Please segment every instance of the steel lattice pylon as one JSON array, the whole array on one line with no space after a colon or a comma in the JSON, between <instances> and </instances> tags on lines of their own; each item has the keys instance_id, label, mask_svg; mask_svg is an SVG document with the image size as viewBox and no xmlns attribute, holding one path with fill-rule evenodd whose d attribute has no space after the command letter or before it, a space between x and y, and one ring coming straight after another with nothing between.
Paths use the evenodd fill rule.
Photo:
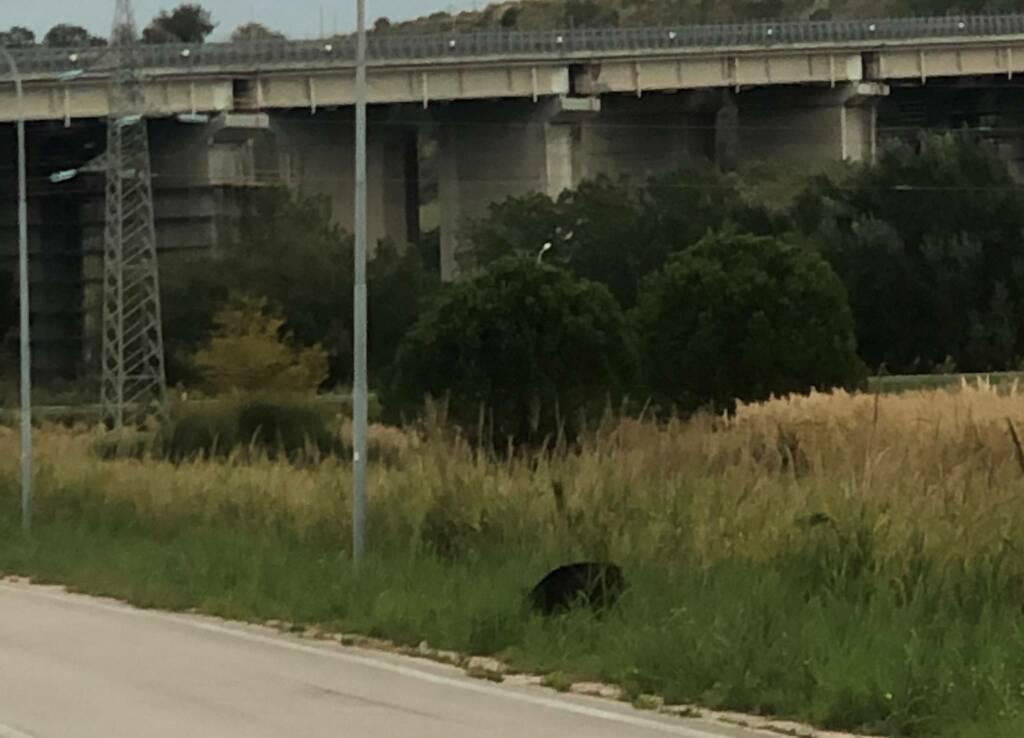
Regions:
<instances>
[{"instance_id":1,"label":"steel lattice pylon","mask_svg":"<svg viewBox=\"0 0 1024 738\"><path fill-rule=\"evenodd\" d=\"M111 84L106 161L106 218L103 261L102 412L107 426L118 427L164 413L166 388L159 285L149 147L143 90L136 60L135 27L131 0L118 0L111 42L116 61Z\"/></svg>"}]
</instances>

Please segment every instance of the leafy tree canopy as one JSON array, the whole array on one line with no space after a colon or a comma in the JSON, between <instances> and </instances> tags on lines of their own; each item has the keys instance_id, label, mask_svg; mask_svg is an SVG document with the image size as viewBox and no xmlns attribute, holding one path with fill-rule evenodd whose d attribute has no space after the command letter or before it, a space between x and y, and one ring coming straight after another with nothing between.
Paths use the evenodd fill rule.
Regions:
<instances>
[{"instance_id":1,"label":"leafy tree canopy","mask_svg":"<svg viewBox=\"0 0 1024 738\"><path fill-rule=\"evenodd\" d=\"M607 289L554 266L538 264L535 259L513 256L497 261L477 277L445 286L432 306L406 335L399 348L387 403L393 408L416 408L428 396L449 401L449 417L469 433L476 434L483 416L486 436L501 446L508 437L520 442L539 441L558 432L561 425L570 434L579 427L579 413L601 409L604 402L621 397L633 380L636 361L633 345L623 313Z\"/></svg>"},{"instance_id":2,"label":"leafy tree canopy","mask_svg":"<svg viewBox=\"0 0 1024 738\"><path fill-rule=\"evenodd\" d=\"M21 26L12 26L8 31L0 31L0 44L9 48L16 48L29 47L36 44L36 38L35 34L31 29Z\"/></svg>"},{"instance_id":3,"label":"leafy tree canopy","mask_svg":"<svg viewBox=\"0 0 1024 738\"><path fill-rule=\"evenodd\" d=\"M216 313L214 320L215 328L207 344L197 353L195 361L209 387L219 394L235 392L251 395L261 393L314 393L327 377L327 354L318 344L311 347L295 346L284 331L285 320L269 308L267 300L235 294L230 301Z\"/></svg>"},{"instance_id":4,"label":"leafy tree canopy","mask_svg":"<svg viewBox=\"0 0 1024 738\"><path fill-rule=\"evenodd\" d=\"M247 42L264 41L285 40L286 36L283 33L273 30L262 24L254 22L250 22L240 26L233 31L230 38L231 41L236 43Z\"/></svg>"},{"instance_id":5,"label":"leafy tree canopy","mask_svg":"<svg viewBox=\"0 0 1024 738\"><path fill-rule=\"evenodd\" d=\"M639 184L605 177L585 182L555 199L539 194L514 197L492 206L487 217L471 225L467 234L468 252L462 259L464 267L488 263L511 253L534 255L548 242L553 246L543 259L567 267L581 277L605 284L626 310L635 304L640 280L663 265L670 254L691 246L712 230L731 225L756 233L769 233L787 227L781 218L742 191L740 177L725 174L708 164L693 161Z\"/></svg>"},{"instance_id":6,"label":"leafy tree canopy","mask_svg":"<svg viewBox=\"0 0 1024 738\"><path fill-rule=\"evenodd\" d=\"M212 328L214 315L234 291L266 299L271 307L280 310L285 329L301 346L323 345L329 357L329 384L342 384L351 381L352 349L353 242L351 236L334 224L328 200L297 197L282 189L255 194L236 234L221 244L215 252L179 262L162 262L161 285L168 377L174 383L200 380L191 358ZM369 364L375 374L391 363L400 337L419 315L421 302L434 289L435 279L422 268L417 249L379 243L368 267L370 313L375 317L370 323Z\"/></svg>"},{"instance_id":7,"label":"leafy tree canopy","mask_svg":"<svg viewBox=\"0 0 1024 738\"><path fill-rule=\"evenodd\" d=\"M838 174L814 179L799 200L795 215L802 231L815 242L846 284L856 318L862 356L872 367L904 372L928 371L951 360L963 371L1009 369L1024 350L1017 317L1024 302L1024 199L1006 163L994 147L967 134L927 135L914 141L895 144L882 152L876 165L858 165Z\"/></svg>"},{"instance_id":8,"label":"leafy tree canopy","mask_svg":"<svg viewBox=\"0 0 1024 738\"><path fill-rule=\"evenodd\" d=\"M163 11L144 29L142 37L144 43L151 44L176 43L203 43L215 27L210 12L197 4L185 3L170 11Z\"/></svg>"},{"instance_id":9,"label":"leafy tree canopy","mask_svg":"<svg viewBox=\"0 0 1024 738\"><path fill-rule=\"evenodd\" d=\"M709 235L691 249L675 255L665 267L647 279L632 317L638 335L646 389L660 404L689 411L710 404L719 409L730 408L735 400L756 401L779 395L854 385L863 378L863 366L857 356L853 320L842 284L825 260L811 250L771 237L758 237L726 231Z\"/></svg>"},{"instance_id":10,"label":"leafy tree canopy","mask_svg":"<svg viewBox=\"0 0 1024 738\"><path fill-rule=\"evenodd\" d=\"M54 26L48 31L43 40L44 46L59 48L76 48L90 46L97 47L107 45L106 39L92 35L88 30L80 26L68 24L59 24Z\"/></svg>"}]
</instances>

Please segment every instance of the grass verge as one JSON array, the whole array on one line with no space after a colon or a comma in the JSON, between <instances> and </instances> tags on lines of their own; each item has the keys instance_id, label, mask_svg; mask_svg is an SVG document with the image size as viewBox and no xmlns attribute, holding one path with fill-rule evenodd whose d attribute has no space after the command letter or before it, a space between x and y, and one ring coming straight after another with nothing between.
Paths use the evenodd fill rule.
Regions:
<instances>
[{"instance_id":1,"label":"grass verge","mask_svg":"<svg viewBox=\"0 0 1024 738\"><path fill-rule=\"evenodd\" d=\"M454 564L429 557L374 558L358 579L335 549L268 534L211 526L173 532L134 528L123 519L108 526L51 521L42 524L31 542L20 537L9 509L0 528L0 570L67 584L76 591L116 597L143 607L200 612L248 621L280 620L385 638L410 646L425 639L437 647L475 654L497 654L516 668L553 675L554 681L594 680L620 684L633 699L648 692L663 695L668 702L796 718L827 728L890 735L988 737L1021 735L1019 673L1024 660L1024 637L1018 610L977 601L952 608L935 593L902 604L891 592L869 593L867 579L853 578L846 594L809 586L799 574L814 562L725 563L696 575L684 567L635 564L629 568L632 587L621 607L601 618L582 613L547 622L529 616L523 606L523 590L546 562L524 551L504 558ZM961 588L980 593L987 583L965 575Z\"/></svg>"},{"instance_id":2,"label":"grass verge","mask_svg":"<svg viewBox=\"0 0 1024 738\"><path fill-rule=\"evenodd\" d=\"M39 434L37 529L31 542L19 534L16 437L0 436L0 569L149 607L188 609L243 620L277 620L481 655L497 655L514 667L547 675L553 685L594 680L622 685L629 699L656 693L670 702L793 718L836 730L925 738L1017 738L1024 733L1024 557L1014 535L1024 522L1024 480L1006 422L1024 423L1024 396L985 390L878 397L821 396L742 409L734 421L703 419L665 426L623 423L600 430L580 452L501 460L482 457L441 432L394 439L396 464L375 467L370 517L374 555L358 579L348 566L348 470L336 459L311 467L261 460L170 464L150 458L103 462L88 454L94 437L55 428ZM552 564L597 556L621 562L631 587L618 607L600 618L582 612L550 621L526 612L525 592Z\"/></svg>"}]
</instances>

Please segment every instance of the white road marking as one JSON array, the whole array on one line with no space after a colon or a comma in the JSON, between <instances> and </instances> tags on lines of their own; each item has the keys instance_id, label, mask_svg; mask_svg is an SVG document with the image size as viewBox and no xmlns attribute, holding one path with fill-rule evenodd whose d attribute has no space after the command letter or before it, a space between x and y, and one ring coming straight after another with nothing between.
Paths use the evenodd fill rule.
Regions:
<instances>
[{"instance_id":1,"label":"white road marking","mask_svg":"<svg viewBox=\"0 0 1024 738\"><path fill-rule=\"evenodd\" d=\"M99 601L81 596L40 591L29 587L0 584L0 590L65 603L96 610L145 619L158 620L245 641L327 658L345 663L379 670L437 685L496 697L582 716L655 731L684 738L725 738L722 734L680 725L674 725L640 716L617 712L538 695L527 694L487 684L457 679L352 653L325 649L284 639L246 632L215 624L203 622L172 614L134 608ZM5 729L0 723L0 738L33 738L12 729Z\"/></svg>"}]
</instances>

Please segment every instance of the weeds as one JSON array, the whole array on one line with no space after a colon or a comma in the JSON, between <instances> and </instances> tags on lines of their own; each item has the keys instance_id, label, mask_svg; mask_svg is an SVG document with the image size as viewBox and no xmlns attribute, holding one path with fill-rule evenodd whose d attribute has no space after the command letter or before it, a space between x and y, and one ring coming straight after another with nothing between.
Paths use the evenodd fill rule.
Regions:
<instances>
[{"instance_id":1,"label":"weeds","mask_svg":"<svg viewBox=\"0 0 1024 738\"><path fill-rule=\"evenodd\" d=\"M191 608L235 618L287 620L479 654L497 654L514 666L550 674L549 682L566 689L572 680L606 681L622 686L629 699L656 693L671 702L790 716L828 728L935 738L1024 735L1024 551L1016 534L1024 522L1024 484L1008 422L1019 428L1024 417L1024 392L981 384L950 391L883 396L817 395L739 407L734 418L699 417L687 422L606 421L574 451L488 459L442 428L375 429L375 441L390 463L373 465L370 519L373 557L358 579L349 568L349 470L343 458L298 466L257 454L171 464L143 454L104 462L91 453L92 432L50 428L38 434L38 528L32 543L17 533L17 439L12 432L0 436L0 568L164 608ZM598 618L582 611L547 619L530 616L526 594L547 570L568 560L614 560L622 565L630 586L616 606Z\"/></svg>"}]
</instances>

